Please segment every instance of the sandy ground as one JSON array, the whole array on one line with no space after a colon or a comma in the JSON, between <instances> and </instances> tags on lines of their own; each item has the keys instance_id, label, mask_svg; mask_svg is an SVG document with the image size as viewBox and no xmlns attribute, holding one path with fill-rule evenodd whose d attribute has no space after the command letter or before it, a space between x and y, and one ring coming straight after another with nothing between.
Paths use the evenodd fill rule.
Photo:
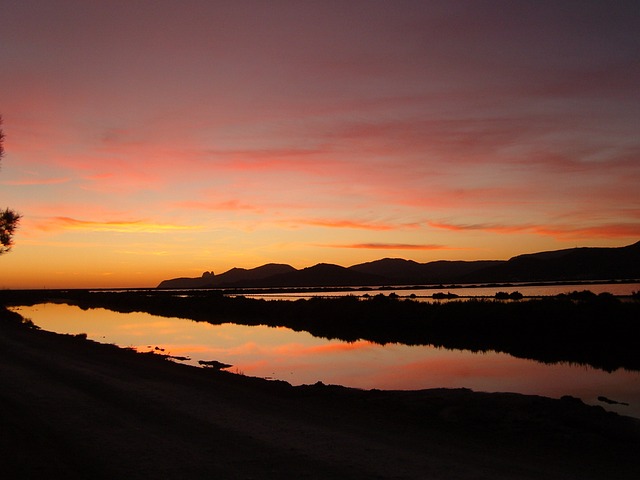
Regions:
<instances>
[{"instance_id":1,"label":"sandy ground","mask_svg":"<svg viewBox=\"0 0 640 480\"><path fill-rule=\"evenodd\" d=\"M437 389L414 392L363 391L323 385L292 387L288 384L179 365L155 355L144 355L66 335L33 330L0 321L0 476L10 479L47 478L277 479L281 478L324 479L376 478L381 479L640 479L640 422L570 399L559 400L512 394L486 394L462 390Z\"/></svg>"}]
</instances>

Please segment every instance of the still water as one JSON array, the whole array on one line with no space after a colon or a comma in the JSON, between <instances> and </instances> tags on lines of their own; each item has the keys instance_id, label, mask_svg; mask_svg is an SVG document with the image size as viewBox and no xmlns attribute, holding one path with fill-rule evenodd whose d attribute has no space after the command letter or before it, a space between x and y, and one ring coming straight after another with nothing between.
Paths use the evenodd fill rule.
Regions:
<instances>
[{"instance_id":1,"label":"still water","mask_svg":"<svg viewBox=\"0 0 640 480\"><path fill-rule=\"evenodd\" d=\"M588 290L596 294L607 292L617 296L629 296L636 292L640 291L640 283L601 283L567 284L562 285L550 283L548 284L520 284L475 286L467 285L454 285L438 287L404 288L382 287L361 287L360 289L340 291L294 292L281 293L277 292L253 294L245 294L244 296L266 299L290 299L309 298L315 296L328 297L350 295L375 295L381 293L387 295L392 293L402 297L414 297L418 300L431 301L434 293L452 293L464 298L469 297L492 297L498 292L512 293L517 291L526 297L552 296L560 294L566 294L576 291Z\"/></svg>"},{"instance_id":2,"label":"still water","mask_svg":"<svg viewBox=\"0 0 640 480\"><path fill-rule=\"evenodd\" d=\"M322 382L366 389L420 389L442 387L453 388L464 387L479 391L504 391L541 395L558 398L566 394L580 398L586 403L602 406L609 410L640 418L640 373L621 370L610 373L588 367L565 364L548 365L495 352L480 353L423 346L409 346L397 344L379 345L367 341L347 342L317 338L305 332L296 332L285 327L247 326L231 324L213 325L184 319L159 317L144 313L118 313L103 309L83 310L75 306L48 303L14 309L43 329L63 333L75 334L84 333L92 340L146 351L164 349L163 354L190 358L186 363L197 365L198 360L216 360L233 365L229 370L246 375L284 380L294 385ZM598 401L598 395L630 405L608 405Z\"/></svg>"}]
</instances>

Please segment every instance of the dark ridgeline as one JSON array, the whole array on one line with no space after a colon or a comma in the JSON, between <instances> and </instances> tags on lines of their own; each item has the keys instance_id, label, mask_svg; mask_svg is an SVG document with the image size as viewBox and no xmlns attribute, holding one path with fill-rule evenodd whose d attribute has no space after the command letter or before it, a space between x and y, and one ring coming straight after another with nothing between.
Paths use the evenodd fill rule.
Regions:
<instances>
[{"instance_id":1,"label":"dark ridgeline","mask_svg":"<svg viewBox=\"0 0 640 480\"><path fill-rule=\"evenodd\" d=\"M164 289L199 288L217 288L227 285L231 285L242 282L252 284L266 278L295 271L293 267L283 264L277 264L272 263L251 269L234 268L220 275L216 275L212 272L204 272L201 277L193 278L187 278L183 277L162 281L157 288Z\"/></svg>"},{"instance_id":2,"label":"dark ridgeline","mask_svg":"<svg viewBox=\"0 0 640 480\"><path fill-rule=\"evenodd\" d=\"M176 278L163 281L157 287L161 289L199 288L332 287L344 286L413 285L453 283L491 283L516 282L607 280L640 279L640 242L625 247L607 248L587 247L520 255L505 261L498 260L476 261L439 261L420 263L410 260L388 258L346 267L324 263L298 270L287 264L269 264L251 269L234 268L220 275L206 272L199 278Z\"/></svg>"},{"instance_id":3,"label":"dark ridgeline","mask_svg":"<svg viewBox=\"0 0 640 480\"><path fill-rule=\"evenodd\" d=\"M185 289L213 288L213 279L215 275L211 272L208 271L203 273L201 277L192 278L188 277L181 277L163 281L157 288L166 289L164 288Z\"/></svg>"},{"instance_id":4,"label":"dark ridgeline","mask_svg":"<svg viewBox=\"0 0 640 480\"><path fill-rule=\"evenodd\" d=\"M213 285L232 284L245 281L257 282L270 277L286 274L295 271L295 269L288 265L271 263L251 269L238 268L234 268L224 273L213 278Z\"/></svg>"},{"instance_id":5,"label":"dark ridgeline","mask_svg":"<svg viewBox=\"0 0 640 480\"><path fill-rule=\"evenodd\" d=\"M375 285L379 285L387 279L382 276L364 273L359 272L355 270L332 264L321 263L314 266L277 275L254 282L252 286L259 287L298 287L321 286L335 287L344 286ZM243 282L239 282L232 286L242 286Z\"/></svg>"},{"instance_id":6,"label":"dark ridgeline","mask_svg":"<svg viewBox=\"0 0 640 480\"><path fill-rule=\"evenodd\" d=\"M354 270L380 276L386 278L388 284L398 284L405 285L431 283L449 283L456 282L468 275L486 268L499 265L504 261L447 261L441 260L422 264L409 260L385 258L381 260L355 265L349 268Z\"/></svg>"},{"instance_id":7,"label":"dark ridgeline","mask_svg":"<svg viewBox=\"0 0 640 480\"><path fill-rule=\"evenodd\" d=\"M521 255L514 257L502 264L491 266L467 275L464 279L472 282L477 281L489 282L504 281L572 281L622 279L640 279L640 241L628 246L615 248L577 248Z\"/></svg>"}]
</instances>

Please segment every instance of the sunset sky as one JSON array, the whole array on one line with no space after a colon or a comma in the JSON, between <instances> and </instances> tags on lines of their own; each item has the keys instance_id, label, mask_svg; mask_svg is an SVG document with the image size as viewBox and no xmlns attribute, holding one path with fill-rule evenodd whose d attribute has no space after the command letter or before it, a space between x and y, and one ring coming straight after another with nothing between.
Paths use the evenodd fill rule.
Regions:
<instances>
[{"instance_id":1,"label":"sunset sky","mask_svg":"<svg viewBox=\"0 0 640 480\"><path fill-rule=\"evenodd\" d=\"M301 268L325 261L346 266L390 256L425 262L442 259L506 259L516 254L580 246L624 246L640 240L640 8L637 1L266 1L0 0L0 102L6 153L0 172L0 208L9 207L24 215L11 253L0 256L0 288L109 287L155 287L162 279L278 262Z\"/></svg>"}]
</instances>

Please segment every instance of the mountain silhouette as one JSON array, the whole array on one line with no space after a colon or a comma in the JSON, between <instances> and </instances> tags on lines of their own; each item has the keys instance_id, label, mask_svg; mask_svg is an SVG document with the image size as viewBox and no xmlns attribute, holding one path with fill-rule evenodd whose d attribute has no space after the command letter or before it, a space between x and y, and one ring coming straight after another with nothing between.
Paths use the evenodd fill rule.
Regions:
<instances>
[{"instance_id":1,"label":"mountain silhouette","mask_svg":"<svg viewBox=\"0 0 640 480\"><path fill-rule=\"evenodd\" d=\"M213 272L205 272L201 277L193 278L189 278L181 277L162 281L157 288L164 289L215 288L223 288L232 286L239 283L251 284L268 277L295 271L297 270L291 265L270 263L252 269L234 268L219 275L214 275Z\"/></svg>"},{"instance_id":2,"label":"mountain silhouette","mask_svg":"<svg viewBox=\"0 0 640 480\"><path fill-rule=\"evenodd\" d=\"M255 287L303 287L326 286L336 287L343 286L352 286L379 285L386 282L387 278L377 275L363 273L333 264L321 263L316 265L302 269L265 278L254 283Z\"/></svg>"},{"instance_id":3,"label":"mountain silhouette","mask_svg":"<svg viewBox=\"0 0 640 480\"><path fill-rule=\"evenodd\" d=\"M487 267L504 263L504 261L436 261L423 264L410 260L386 258L381 260L355 265L349 268L357 271L384 277L396 284L448 283L453 282L464 276Z\"/></svg>"},{"instance_id":4,"label":"mountain silhouette","mask_svg":"<svg viewBox=\"0 0 640 480\"><path fill-rule=\"evenodd\" d=\"M632 279L640 278L640 242L625 247L611 248L586 247L519 255L510 259L506 262L487 267L463 276L460 280L467 282L510 282L533 281L572 281L595 280Z\"/></svg>"},{"instance_id":5,"label":"mountain silhouette","mask_svg":"<svg viewBox=\"0 0 640 480\"><path fill-rule=\"evenodd\" d=\"M439 284L444 283L493 283L549 281L621 280L640 278L640 241L629 246L608 248L598 247L584 247L519 255L507 260L449 261L442 260L425 263L396 258L387 258L346 267L332 264L322 263L298 270L287 264L268 264L251 269L234 268L218 276L209 271L196 278L176 278L162 281L157 288L168 289L191 288L225 288L320 287Z\"/></svg>"},{"instance_id":6,"label":"mountain silhouette","mask_svg":"<svg viewBox=\"0 0 640 480\"><path fill-rule=\"evenodd\" d=\"M226 287L245 282L259 282L263 279L296 271L295 267L285 264L280 264L270 263L252 269L234 268L222 274L215 277L214 282L214 286L221 287Z\"/></svg>"},{"instance_id":7,"label":"mountain silhouette","mask_svg":"<svg viewBox=\"0 0 640 480\"><path fill-rule=\"evenodd\" d=\"M163 289L189 289L210 288L214 287L213 282L214 275L213 272L204 272L201 277L194 278L184 277L180 277L162 281L156 288Z\"/></svg>"}]
</instances>

